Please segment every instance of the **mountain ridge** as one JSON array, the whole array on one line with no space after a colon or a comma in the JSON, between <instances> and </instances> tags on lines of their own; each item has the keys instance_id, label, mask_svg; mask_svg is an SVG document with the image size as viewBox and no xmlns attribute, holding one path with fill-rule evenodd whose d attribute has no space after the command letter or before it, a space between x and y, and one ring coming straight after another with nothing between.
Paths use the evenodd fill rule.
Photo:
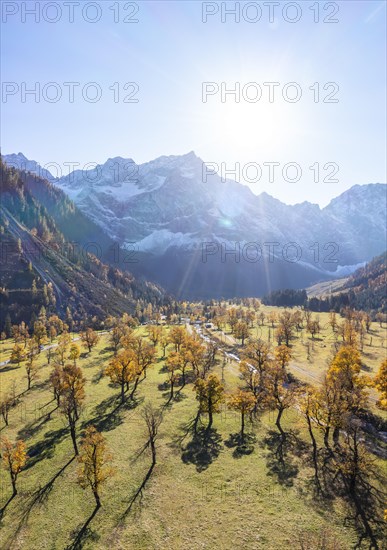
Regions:
<instances>
[{"instance_id":1,"label":"mountain ridge","mask_svg":"<svg viewBox=\"0 0 387 550\"><path fill-rule=\"evenodd\" d=\"M110 238L124 247L135 245L140 261L133 268L135 272L156 281L173 294L180 289L179 279L186 280L190 278L189 269L194 274L190 284L194 290L193 297L230 295L238 289L246 289L252 296L267 292L272 283L295 287L308 286L318 279L334 277L338 266L355 266L385 251L385 212L386 184L372 184L356 185L345 191L324 207L306 201L289 206L265 192L256 196L248 186L229 179L224 180L216 173L203 178L203 161L192 151L184 155L163 156L138 166L132 159L113 157L93 170L85 171L77 170L53 182ZM222 262L222 248L248 247L251 242L262 251L262 261L254 274L248 259L233 266L229 255L228 262ZM274 255L276 266L269 265L271 281L267 280L263 264L271 262L270 254L264 246L268 243L279 243ZM199 255L209 241L219 248L217 255L204 262ZM283 256L291 243L295 243L301 253L296 265ZM203 282L198 289L194 279L203 277L208 287L203 294ZM215 289L213 278L218 280L227 279L228 283ZM208 263L213 263L214 272L209 273ZM178 276L171 274L170 270L177 270ZM260 279L254 286L253 277Z\"/></svg>"}]
</instances>

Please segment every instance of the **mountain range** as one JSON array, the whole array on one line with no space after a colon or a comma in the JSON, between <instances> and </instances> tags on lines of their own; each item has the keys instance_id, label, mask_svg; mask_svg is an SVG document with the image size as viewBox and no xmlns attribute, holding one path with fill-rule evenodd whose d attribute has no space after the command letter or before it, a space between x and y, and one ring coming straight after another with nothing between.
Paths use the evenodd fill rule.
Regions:
<instances>
[{"instance_id":1,"label":"mountain range","mask_svg":"<svg viewBox=\"0 0 387 550\"><path fill-rule=\"evenodd\" d=\"M386 184L355 185L334 199L324 208L308 202L288 206L265 192L256 196L248 186L229 179L224 180L216 173L205 176L205 163L193 152L180 156L164 156L139 166L130 158L114 157L90 169L76 169L68 174L57 177L21 153L3 156L6 163L39 175L63 192L91 222L101 230L102 240L107 238L128 252L126 268L135 274L156 282L179 298L198 299L239 296L258 296L277 288L302 288L319 281L347 275L386 249Z\"/></svg>"}]
</instances>

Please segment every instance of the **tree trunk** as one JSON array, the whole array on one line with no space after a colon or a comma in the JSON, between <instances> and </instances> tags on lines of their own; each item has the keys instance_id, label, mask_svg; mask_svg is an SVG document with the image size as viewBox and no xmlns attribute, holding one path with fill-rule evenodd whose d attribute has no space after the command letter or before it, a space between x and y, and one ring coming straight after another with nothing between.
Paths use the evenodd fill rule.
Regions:
<instances>
[{"instance_id":1,"label":"tree trunk","mask_svg":"<svg viewBox=\"0 0 387 550\"><path fill-rule=\"evenodd\" d=\"M209 413L209 421L206 429L207 433L211 428L213 423L213 414L211 406L209 409L208 415Z\"/></svg>"},{"instance_id":2,"label":"tree trunk","mask_svg":"<svg viewBox=\"0 0 387 550\"><path fill-rule=\"evenodd\" d=\"M200 418L200 409L198 409L197 415L196 415L193 426L194 431L195 435L197 432L197 428L198 422Z\"/></svg>"},{"instance_id":3,"label":"tree trunk","mask_svg":"<svg viewBox=\"0 0 387 550\"><path fill-rule=\"evenodd\" d=\"M125 386L123 382L121 385L121 404L124 404L125 400Z\"/></svg>"},{"instance_id":4,"label":"tree trunk","mask_svg":"<svg viewBox=\"0 0 387 550\"><path fill-rule=\"evenodd\" d=\"M93 492L96 502L96 507L98 510L101 506L101 503L99 495L97 491L98 490L94 490Z\"/></svg>"},{"instance_id":5,"label":"tree trunk","mask_svg":"<svg viewBox=\"0 0 387 550\"><path fill-rule=\"evenodd\" d=\"M17 495L16 480L13 475L11 475L11 479L13 491L12 498L13 498Z\"/></svg>"},{"instance_id":6,"label":"tree trunk","mask_svg":"<svg viewBox=\"0 0 387 550\"><path fill-rule=\"evenodd\" d=\"M245 419L245 414L243 411L241 414L241 442L244 443L244 437Z\"/></svg>"},{"instance_id":7,"label":"tree trunk","mask_svg":"<svg viewBox=\"0 0 387 550\"><path fill-rule=\"evenodd\" d=\"M326 426L324 432L324 444L327 449L330 450L329 440L330 426Z\"/></svg>"},{"instance_id":8,"label":"tree trunk","mask_svg":"<svg viewBox=\"0 0 387 550\"><path fill-rule=\"evenodd\" d=\"M70 424L70 429L71 437L73 444L75 455L78 456L78 454L79 454L76 440L75 425L72 421Z\"/></svg>"},{"instance_id":9,"label":"tree trunk","mask_svg":"<svg viewBox=\"0 0 387 550\"><path fill-rule=\"evenodd\" d=\"M286 435L280 423L281 419L284 409L280 408L279 410L278 408L278 413L277 417L276 422L275 421L277 427L280 432L282 439L285 439Z\"/></svg>"},{"instance_id":10,"label":"tree trunk","mask_svg":"<svg viewBox=\"0 0 387 550\"><path fill-rule=\"evenodd\" d=\"M311 416L307 415L306 416L308 427L309 434L312 442L313 451L312 456L314 466L315 474L315 478L316 484L320 492L321 486L318 474L318 450L316 440L313 431L310 417Z\"/></svg>"},{"instance_id":11,"label":"tree trunk","mask_svg":"<svg viewBox=\"0 0 387 550\"><path fill-rule=\"evenodd\" d=\"M137 388L139 380L139 376L137 376L135 380L134 386L130 395L130 399L133 400L135 392Z\"/></svg>"},{"instance_id":12,"label":"tree trunk","mask_svg":"<svg viewBox=\"0 0 387 550\"><path fill-rule=\"evenodd\" d=\"M170 394L169 398L168 403L173 399L174 395L174 383L172 380L171 382Z\"/></svg>"},{"instance_id":13,"label":"tree trunk","mask_svg":"<svg viewBox=\"0 0 387 550\"><path fill-rule=\"evenodd\" d=\"M334 445L336 448L340 446L339 442L340 430L338 427L335 427L333 431L332 437L333 439Z\"/></svg>"}]
</instances>

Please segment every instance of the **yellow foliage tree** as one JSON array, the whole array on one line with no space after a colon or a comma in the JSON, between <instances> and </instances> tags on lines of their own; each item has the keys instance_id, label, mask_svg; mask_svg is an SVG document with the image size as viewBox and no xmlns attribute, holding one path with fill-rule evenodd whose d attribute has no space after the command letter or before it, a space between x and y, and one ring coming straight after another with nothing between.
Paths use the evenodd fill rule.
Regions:
<instances>
[{"instance_id":1,"label":"yellow foliage tree","mask_svg":"<svg viewBox=\"0 0 387 550\"><path fill-rule=\"evenodd\" d=\"M241 438L241 441L243 444L245 435L244 433L245 425L245 415L253 410L255 406L256 401L255 397L253 393L249 391L238 390L228 398L228 404L231 409L238 411L241 415L241 430L240 434Z\"/></svg>"},{"instance_id":2,"label":"yellow foliage tree","mask_svg":"<svg viewBox=\"0 0 387 550\"><path fill-rule=\"evenodd\" d=\"M387 359L385 359L380 366L377 374L374 379L374 385L376 389L381 393L380 398L377 403L378 407L384 410L387 410Z\"/></svg>"},{"instance_id":3,"label":"yellow foliage tree","mask_svg":"<svg viewBox=\"0 0 387 550\"><path fill-rule=\"evenodd\" d=\"M81 449L78 459L80 465L78 471L78 482L83 489L90 487L93 493L96 503L97 508L101 507L100 494L100 487L114 474L114 470L108 465L112 458L111 454L107 450L106 438L93 426L88 426L86 429L80 445Z\"/></svg>"},{"instance_id":4,"label":"yellow foliage tree","mask_svg":"<svg viewBox=\"0 0 387 550\"><path fill-rule=\"evenodd\" d=\"M224 400L224 387L216 374L210 374L207 379L198 378L195 383L194 389L196 392L196 398L199 402L199 409L198 414L207 413L209 416L209 421L206 430L210 431L213 421L213 414L220 412L221 405Z\"/></svg>"},{"instance_id":5,"label":"yellow foliage tree","mask_svg":"<svg viewBox=\"0 0 387 550\"><path fill-rule=\"evenodd\" d=\"M105 374L110 377L112 383L120 385L121 393L121 403L125 403L125 390L128 391L129 385L134 379L136 375L133 352L131 350L125 349L114 357L105 370Z\"/></svg>"},{"instance_id":6,"label":"yellow foliage tree","mask_svg":"<svg viewBox=\"0 0 387 550\"><path fill-rule=\"evenodd\" d=\"M24 467L28 458L26 451L26 446L23 440L17 440L14 445L8 438L4 437L1 441L2 445L2 457L3 463L10 475L13 491L12 497L16 496L17 492L16 484L18 475Z\"/></svg>"}]
</instances>

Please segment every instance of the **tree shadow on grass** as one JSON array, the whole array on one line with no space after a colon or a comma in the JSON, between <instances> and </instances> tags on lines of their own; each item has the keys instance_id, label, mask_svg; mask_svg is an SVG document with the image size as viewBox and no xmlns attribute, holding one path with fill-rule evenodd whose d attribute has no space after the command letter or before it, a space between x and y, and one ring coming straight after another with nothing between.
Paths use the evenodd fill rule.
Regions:
<instances>
[{"instance_id":1,"label":"tree shadow on grass","mask_svg":"<svg viewBox=\"0 0 387 550\"><path fill-rule=\"evenodd\" d=\"M194 464L198 472L200 472L208 468L211 463L218 457L222 448L221 441L221 437L216 430L212 428L209 430L201 428L194 433L192 439L183 450L182 455L182 461L186 464Z\"/></svg>"},{"instance_id":2,"label":"tree shadow on grass","mask_svg":"<svg viewBox=\"0 0 387 550\"><path fill-rule=\"evenodd\" d=\"M94 418L82 423L81 428L83 429L90 425L95 426L98 431L111 431L123 423L123 415L126 410L132 410L139 406L143 400L143 398L135 398L131 400L129 399L122 405L120 398L116 395L112 395L104 400L95 407L94 412Z\"/></svg>"},{"instance_id":3,"label":"tree shadow on grass","mask_svg":"<svg viewBox=\"0 0 387 550\"><path fill-rule=\"evenodd\" d=\"M14 494L13 493L5 504L0 510L0 523L5 513L6 509L11 502L15 497L16 495Z\"/></svg>"},{"instance_id":4,"label":"tree shadow on grass","mask_svg":"<svg viewBox=\"0 0 387 550\"><path fill-rule=\"evenodd\" d=\"M73 532L72 537L74 540L67 546L66 546L65 550L80 550L86 542L88 540L95 542L100 538L98 534L92 530L89 526L99 509L97 505L90 516L87 520L78 530Z\"/></svg>"},{"instance_id":5,"label":"tree shadow on grass","mask_svg":"<svg viewBox=\"0 0 387 550\"><path fill-rule=\"evenodd\" d=\"M38 442L30 447L27 452L29 458L25 467L26 470L32 467L37 463L47 458L51 458L53 455L55 450L55 446L61 442L68 434L69 430L67 426L58 430L48 432L44 435L44 439Z\"/></svg>"},{"instance_id":6,"label":"tree shadow on grass","mask_svg":"<svg viewBox=\"0 0 387 550\"><path fill-rule=\"evenodd\" d=\"M47 413L34 421L28 424L22 428L18 431L18 438L27 439L35 435L44 428L46 424L50 421L51 415L56 408Z\"/></svg>"},{"instance_id":7,"label":"tree shadow on grass","mask_svg":"<svg viewBox=\"0 0 387 550\"><path fill-rule=\"evenodd\" d=\"M233 455L234 458L241 458L245 455L251 454L254 450L254 445L256 441L256 436L253 434L245 434L243 440L239 431L238 433L230 434L229 439L225 441L225 445L229 448L234 448Z\"/></svg>"},{"instance_id":8,"label":"tree shadow on grass","mask_svg":"<svg viewBox=\"0 0 387 550\"><path fill-rule=\"evenodd\" d=\"M102 369L94 375L91 380L91 383L94 384L98 384L104 376L104 369Z\"/></svg>"},{"instance_id":9,"label":"tree shadow on grass","mask_svg":"<svg viewBox=\"0 0 387 550\"><path fill-rule=\"evenodd\" d=\"M290 453L294 448L291 437L283 438L278 432L270 430L267 437L263 441L263 446L269 450L266 459L268 470L268 475L275 477L280 484L287 487L293 486L294 478L298 476L299 468L295 463Z\"/></svg>"},{"instance_id":10,"label":"tree shadow on grass","mask_svg":"<svg viewBox=\"0 0 387 550\"><path fill-rule=\"evenodd\" d=\"M22 513L17 527L11 535L10 539L5 543L4 548L10 548L13 541L15 541L24 527L27 525L30 515L35 506L39 504L40 505L45 503L53 487L56 480L74 460L76 456L73 456L44 486L40 486L39 489L32 494L31 498L27 499L27 504ZM4 513L5 509L14 497L16 495L13 495L0 512L0 521Z\"/></svg>"},{"instance_id":11,"label":"tree shadow on grass","mask_svg":"<svg viewBox=\"0 0 387 550\"><path fill-rule=\"evenodd\" d=\"M22 368L20 367L22 366L10 366L8 363L6 366L0 367L0 374L3 373L13 370Z\"/></svg>"}]
</instances>

